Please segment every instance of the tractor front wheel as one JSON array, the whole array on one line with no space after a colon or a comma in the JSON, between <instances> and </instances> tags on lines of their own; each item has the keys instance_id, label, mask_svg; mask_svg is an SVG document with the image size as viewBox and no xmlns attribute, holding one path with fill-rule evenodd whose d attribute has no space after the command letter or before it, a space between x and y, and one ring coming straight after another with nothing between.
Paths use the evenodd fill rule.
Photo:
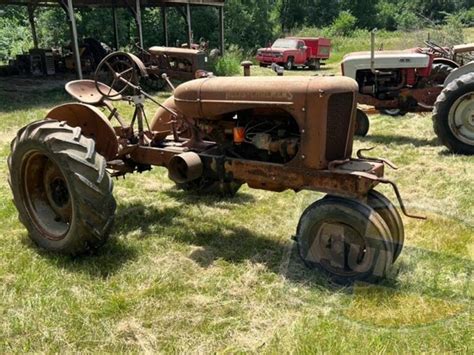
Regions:
<instances>
[{"instance_id":1,"label":"tractor front wheel","mask_svg":"<svg viewBox=\"0 0 474 355\"><path fill-rule=\"evenodd\" d=\"M358 136L363 137L367 136L368 132L370 128L370 122L367 114L361 110L357 108L356 118L355 135Z\"/></svg>"},{"instance_id":2,"label":"tractor front wheel","mask_svg":"<svg viewBox=\"0 0 474 355\"><path fill-rule=\"evenodd\" d=\"M80 128L74 128L54 120L43 120L29 125L21 129L12 143L11 154L7 160L10 173L9 182L13 193L14 203L19 213L19 219L28 231L31 239L38 245L47 250L70 255L81 254L96 249L104 244L107 239L112 226L116 205L112 192L112 182L106 171L106 160L95 151L95 142L81 134Z\"/></svg>"},{"instance_id":3,"label":"tractor front wheel","mask_svg":"<svg viewBox=\"0 0 474 355\"><path fill-rule=\"evenodd\" d=\"M395 262L401 253L404 245L404 235L405 235L403 222L401 217L396 208L386 196L375 190L371 190L368 195L367 203L372 208L381 216L386 223L390 231L393 241L393 262Z\"/></svg>"},{"instance_id":4,"label":"tractor front wheel","mask_svg":"<svg viewBox=\"0 0 474 355\"><path fill-rule=\"evenodd\" d=\"M297 231L297 240L300 256L308 267L319 269L329 276L332 281L341 284L350 284L357 281L376 281L385 275L393 260L393 247L392 238L389 228L383 218L371 207L354 200L331 196L327 197L314 203L304 212L300 220Z\"/></svg>"}]
</instances>

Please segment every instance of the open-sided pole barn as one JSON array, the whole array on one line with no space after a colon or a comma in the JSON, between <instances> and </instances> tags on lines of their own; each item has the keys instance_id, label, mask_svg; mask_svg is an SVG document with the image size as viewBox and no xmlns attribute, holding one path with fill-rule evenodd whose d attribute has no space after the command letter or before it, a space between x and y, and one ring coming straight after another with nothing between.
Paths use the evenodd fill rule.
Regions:
<instances>
[{"instance_id":1,"label":"open-sided pole barn","mask_svg":"<svg viewBox=\"0 0 474 355\"><path fill-rule=\"evenodd\" d=\"M37 49L38 45L37 33L34 18L34 12L38 7L61 6L65 11L68 18L71 30L71 40L73 48L78 78L82 79L82 71L79 50L79 45L77 29L75 18L75 9L87 7L106 7L112 9L112 13L115 47L119 48L119 43L116 8L126 8L130 10L133 15L137 25L138 35L140 46L143 47L143 31L141 13L143 8L150 7L161 7L164 37L163 42L167 47L169 44L169 33L167 17L167 8L176 6L185 7L185 11L187 23L188 45L191 46L192 42L192 33L191 6L210 6L217 7L219 11L219 16L220 50L222 55L224 52L224 7L225 0L0 0L0 5L13 5L26 6L28 10L34 45Z\"/></svg>"}]
</instances>

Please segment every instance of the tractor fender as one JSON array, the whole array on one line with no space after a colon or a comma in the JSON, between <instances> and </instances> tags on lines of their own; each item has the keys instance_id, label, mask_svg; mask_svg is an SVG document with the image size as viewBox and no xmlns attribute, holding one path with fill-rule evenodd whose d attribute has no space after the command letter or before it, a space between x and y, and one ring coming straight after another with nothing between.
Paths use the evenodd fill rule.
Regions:
<instances>
[{"instance_id":1,"label":"tractor fender","mask_svg":"<svg viewBox=\"0 0 474 355\"><path fill-rule=\"evenodd\" d=\"M458 63L452 60L445 58L436 58L433 60L433 64L444 64L454 69L459 68L460 66Z\"/></svg>"},{"instance_id":2,"label":"tractor fender","mask_svg":"<svg viewBox=\"0 0 474 355\"><path fill-rule=\"evenodd\" d=\"M452 82L457 79L464 75L474 72L474 61L471 61L471 62L457 69L453 70L449 76L446 79L443 85L446 87Z\"/></svg>"},{"instance_id":3,"label":"tractor fender","mask_svg":"<svg viewBox=\"0 0 474 355\"><path fill-rule=\"evenodd\" d=\"M151 130L159 132L167 131L171 132L172 130L171 128L172 114L163 108L159 107L154 116L151 123ZM162 105L176 112L180 112L179 111L175 104L174 96L170 96Z\"/></svg>"},{"instance_id":4,"label":"tractor fender","mask_svg":"<svg viewBox=\"0 0 474 355\"><path fill-rule=\"evenodd\" d=\"M67 103L56 107L47 113L46 119L53 119L58 121L65 122L72 127L80 127L83 135L94 140L96 145L96 151L104 157L108 161L112 160L117 155L119 146L115 131L108 118L96 107L90 105L79 103Z\"/></svg>"}]
</instances>

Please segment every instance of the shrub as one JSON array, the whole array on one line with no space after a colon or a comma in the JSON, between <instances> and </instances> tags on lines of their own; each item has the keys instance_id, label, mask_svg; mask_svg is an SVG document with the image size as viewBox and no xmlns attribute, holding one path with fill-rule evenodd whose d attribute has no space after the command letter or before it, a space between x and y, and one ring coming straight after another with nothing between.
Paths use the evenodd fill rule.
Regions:
<instances>
[{"instance_id":1,"label":"shrub","mask_svg":"<svg viewBox=\"0 0 474 355\"><path fill-rule=\"evenodd\" d=\"M218 76L233 76L239 74L241 71L241 63L244 57L242 51L239 47L235 46L231 46L226 52L224 56L217 58L212 64L214 74Z\"/></svg>"},{"instance_id":2,"label":"shrub","mask_svg":"<svg viewBox=\"0 0 474 355\"><path fill-rule=\"evenodd\" d=\"M349 11L342 11L337 18L336 18L331 26L331 30L334 35L345 36L350 35L352 31L354 31L356 26L357 18L352 15Z\"/></svg>"}]
</instances>

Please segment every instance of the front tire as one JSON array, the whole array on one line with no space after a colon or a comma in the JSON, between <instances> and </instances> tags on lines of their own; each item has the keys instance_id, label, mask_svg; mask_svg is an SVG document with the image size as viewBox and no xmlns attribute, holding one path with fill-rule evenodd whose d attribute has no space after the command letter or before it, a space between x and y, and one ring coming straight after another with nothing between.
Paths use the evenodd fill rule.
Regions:
<instances>
[{"instance_id":1,"label":"front tire","mask_svg":"<svg viewBox=\"0 0 474 355\"><path fill-rule=\"evenodd\" d=\"M290 71L294 69L295 67L294 58L290 57L285 64L285 69Z\"/></svg>"},{"instance_id":2,"label":"front tire","mask_svg":"<svg viewBox=\"0 0 474 355\"><path fill-rule=\"evenodd\" d=\"M8 164L10 173L9 182L13 193L14 203L19 213L19 219L28 231L31 239L39 246L47 250L68 255L77 255L97 249L105 243L112 227L116 205L112 192L113 184L107 172L105 159L95 151L95 142L81 134L80 128L74 128L54 120L43 120L31 124L21 129L12 143Z\"/></svg>"},{"instance_id":3,"label":"front tire","mask_svg":"<svg viewBox=\"0 0 474 355\"><path fill-rule=\"evenodd\" d=\"M460 77L449 84L442 92L439 96L435 104L433 115L433 122L435 133L443 144L454 153L459 154L474 155L474 73L470 73Z\"/></svg>"},{"instance_id":4,"label":"front tire","mask_svg":"<svg viewBox=\"0 0 474 355\"><path fill-rule=\"evenodd\" d=\"M393 260L393 244L389 228L381 216L369 206L353 200L332 196L328 196L308 207L301 217L297 231L297 238L299 253L305 264L311 268L316 268L328 275L331 280L339 284L351 284L357 281L377 281L385 275Z\"/></svg>"},{"instance_id":5,"label":"front tire","mask_svg":"<svg viewBox=\"0 0 474 355\"><path fill-rule=\"evenodd\" d=\"M366 137L370 128L370 122L367 114L361 110L357 108L356 118L355 135L361 137Z\"/></svg>"}]
</instances>

